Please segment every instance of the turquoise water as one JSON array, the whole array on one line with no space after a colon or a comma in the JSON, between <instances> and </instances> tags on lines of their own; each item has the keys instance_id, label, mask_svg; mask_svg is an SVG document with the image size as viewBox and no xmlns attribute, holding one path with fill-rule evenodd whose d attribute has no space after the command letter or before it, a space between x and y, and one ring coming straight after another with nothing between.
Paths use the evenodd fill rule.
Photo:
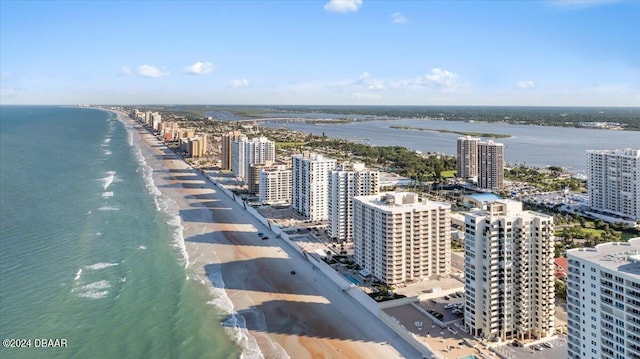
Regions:
<instances>
[{"instance_id":1,"label":"turquoise water","mask_svg":"<svg viewBox=\"0 0 640 359\"><path fill-rule=\"evenodd\" d=\"M240 350L220 325L220 314L207 302L212 299L208 289L199 283L188 280L174 234L174 218L158 208L157 203L162 200L149 182L148 170L141 161L134 136L128 137L125 127L112 114L94 109L49 107L0 106L0 338L67 339L67 348L0 348L0 357L12 358L231 358L239 356Z\"/></svg>"},{"instance_id":2,"label":"turquoise water","mask_svg":"<svg viewBox=\"0 0 640 359\"><path fill-rule=\"evenodd\" d=\"M358 286L361 284L359 280L348 273L343 275L345 278L354 284Z\"/></svg>"}]
</instances>

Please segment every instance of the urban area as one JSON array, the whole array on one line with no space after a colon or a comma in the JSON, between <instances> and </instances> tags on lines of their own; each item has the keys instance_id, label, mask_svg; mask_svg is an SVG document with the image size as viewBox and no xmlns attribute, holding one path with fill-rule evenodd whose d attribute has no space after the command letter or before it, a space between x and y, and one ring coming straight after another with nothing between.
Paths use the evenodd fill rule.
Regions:
<instances>
[{"instance_id":1,"label":"urban area","mask_svg":"<svg viewBox=\"0 0 640 359\"><path fill-rule=\"evenodd\" d=\"M376 303L380 318L399 335L434 358L595 358L596 348L611 358L640 358L640 148L585 151L586 179L575 178L561 168L529 168L504 163L505 148L502 143L471 136L458 137L456 157L412 152L401 147L380 148L291 131L260 126L260 121L216 121L211 118L187 119L171 114L131 108L114 108L127 113L163 141L197 170L235 195L282 233L276 239L265 233L258 233L261 240L288 240L346 281L345 291L361 291Z\"/></svg>"}]
</instances>

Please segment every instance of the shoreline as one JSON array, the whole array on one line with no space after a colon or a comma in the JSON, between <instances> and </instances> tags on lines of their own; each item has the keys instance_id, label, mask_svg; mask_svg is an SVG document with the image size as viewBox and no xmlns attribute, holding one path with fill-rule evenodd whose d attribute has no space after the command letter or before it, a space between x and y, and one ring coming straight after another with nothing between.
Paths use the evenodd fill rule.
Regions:
<instances>
[{"instance_id":1,"label":"shoreline","mask_svg":"<svg viewBox=\"0 0 640 359\"><path fill-rule=\"evenodd\" d=\"M291 248L203 176L199 170L194 169L142 126L122 113L110 111L117 114L119 120L132 124L141 141L141 151L148 165L152 167L154 182L163 195L172 199L178 207L185 250L188 259L186 271L189 278L197 280L209 288L213 297L210 302L223 312L229 308L221 325L232 330L232 338L242 350L241 357L286 357L297 358L330 357L340 358L399 357L418 357L418 353L379 320L345 293ZM267 234L270 239L263 242L258 236L259 231Z\"/></svg>"}]
</instances>

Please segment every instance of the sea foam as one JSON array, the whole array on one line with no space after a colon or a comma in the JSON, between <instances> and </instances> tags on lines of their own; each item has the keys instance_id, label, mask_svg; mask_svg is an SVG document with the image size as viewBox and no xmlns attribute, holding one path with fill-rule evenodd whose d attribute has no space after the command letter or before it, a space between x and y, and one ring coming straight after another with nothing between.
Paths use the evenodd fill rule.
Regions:
<instances>
[{"instance_id":1,"label":"sea foam","mask_svg":"<svg viewBox=\"0 0 640 359\"><path fill-rule=\"evenodd\" d=\"M142 150L140 145L141 139L135 135L135 128L127 121L125 121L118 117L124 125L127 131L129 143L139 163L148 191L154 196L154 200L158 211L164 211L170 218L167 223L174 228L173 235L173 245L180 249L180 253L186 269L189 264L189 259L186 251L183 234L183 227L176 202L168 197L164 196L155 184L153 180L153 169L149 166L142 153ZM237 313L234 313L234 307L224 288L224 284L221 273L207 273L215 287L212 289L214 298L209 303L220 309L225 313L230 315L229 322L229 328L232 332L234 340L242 349L241 358L246 359L259 359L264 357L254 337L250 334L246 328L246 323L243 317ZM288 358L284 350L278 350L283 358ZM275 347L282 349L278 344L274 342ZM140 246L141 249L147 249L143 246ZM204 283L202 278L197 279Z\"/></svg>"},{"instance_id":2,"label":"sea foam","mask_svg":"<svg viewBox=\"0 0 640 359\"><path fill-rule=\"evenodd\" d=\"M104 262L101 262L90 265L86 265L85 268L91 270L98 270L102 269L119 265L121 263L112 263Z\"/></svg>"},{"instance_id":3,"label":"sea foam","mask_svg":"<svg viewBox=\"0 0 640 359\"><path fill-rule=\"evenodd\" d=\"M102 195L103 198L108 198L113 196L115 194L111 191L107 191L109 192L103 192Z\"/></svg>"},{"instance_id":4,"label":"sea foam","mask_svg":"<svg viewBox=\"0 0 640 359\"><path fill-rule=\"evenodd\" d=\"M99 180L103 182L103 189L106 190L113 182L115 178L116 171L107 171L107 176Z\"/></svg>"},{"instance_id":5,"label":"sea foam","mask_svg":"<svg viewBox=\"0 0 640 359\"><path fill-rule=\"evenodd\" d=\"M108 289L111 288L111 284L105 280L101 280L88 284L77 287L71 290L78 297L92 299L100 299L104 298L108 295L109 291Z\"/></svg>"}]
</instances>

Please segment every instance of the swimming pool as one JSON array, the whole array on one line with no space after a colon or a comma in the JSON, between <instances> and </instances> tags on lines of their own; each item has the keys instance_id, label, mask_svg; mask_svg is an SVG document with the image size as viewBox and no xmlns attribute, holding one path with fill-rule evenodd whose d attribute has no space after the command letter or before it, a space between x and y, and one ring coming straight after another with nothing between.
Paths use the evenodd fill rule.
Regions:
<instances>
[{"instance_id":1,"label":"swimming pool","mask_svg":"<svg viewBox=\"0 0 640 359\"><path fill-rule=\"evenodd\" d=\"M358 286L361 284L359 280L351 275L349 274L344 274L343 276L348 280L354 284Z\"/></svg>"},{"instance_id":2,"label":"swimming pool","mask_svg":"<svg viewBox=\"0 0 640 359\"><path fill-rule=\"evenodd\" d=\"M458 359L478 359L478 357L474 355L469 355L465 356Z\"/></svg>"}]
</instances>

